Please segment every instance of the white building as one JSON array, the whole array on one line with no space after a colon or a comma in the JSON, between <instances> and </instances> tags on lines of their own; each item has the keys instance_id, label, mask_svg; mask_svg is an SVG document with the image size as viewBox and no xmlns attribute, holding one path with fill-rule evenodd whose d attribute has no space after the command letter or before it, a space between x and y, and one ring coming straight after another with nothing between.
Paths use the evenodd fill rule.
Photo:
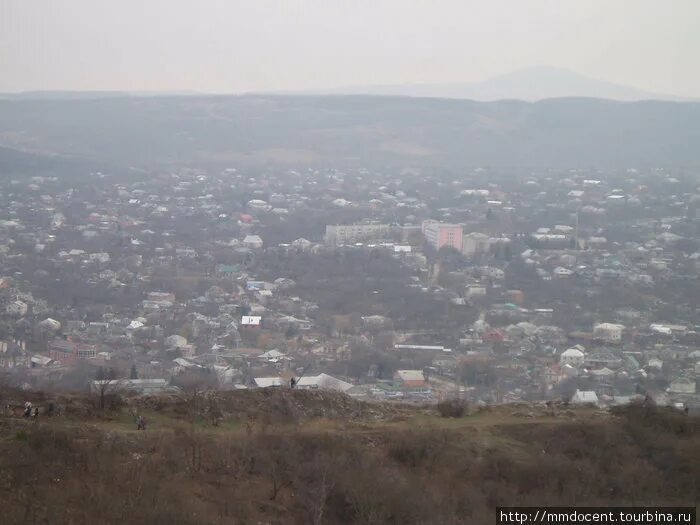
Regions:
<instances>
[{"instance_id":1,"label":"white building","mask_svg":"<svg viewBox=\"0 0 700 525\"><path fill-rule=\"evenodd\" d=\"M621 341L625 325L609 323L599 323L594 326L593 331L594 337L610 343L616 343Z\"/></svg>"},{"instance_id":2,"label":"white building","mask_svg":"<svg viewBox=\"0 0 700 525\"><path fill-rule=\"evenodd\" d=\"M571 277L574 273L573 271L563 267L559 266L554 269L553 272L554 277L558 279L563 279Z\"/></svg>"},{"instance_id":3,"label":"white building","mask_svg":"<svg viewBox=\"0 0 700 525\"><path fill-rule=\"evenodd\" d=\"M466 256L472 256L478 254L487 253L490 249L490 238L484 234L476 232L472 232L463 235L462 246L462 253Z\"/></svg>"},{"instance_id":4,"label":"white building","mask_svg":"<svg viewBox=\"0 0 700 525\"><path fill-rule=\"evenodd\" d=\"M304 238L300 238L293 241L292 240L291 247L292 247L296 249L299 249L303 251L307 250L311 248L313 244L312 242Z\"/></svg>"},{"instance_id":5,"label":"white building","mask_svg":"<svg viewBox=\"0 0 700 525\"><path fill-rule=\"evenodd\" d=\"M298 379L295 388L300 389L315 389L332 390L344 392L352 388L352 384L346 382L324 373L314 376L303 376ZM255 385L260 388L277 387L287 387L291 386L290 381L280 377L259 377L254 379Z\"/></svg>"},{"instance_id":6,"label":"white building","mask_svg":"<svg viewBox=\"0 0 700 525\"><path fill-rule=\"evenodd\" d=\"M50 318L46 318L37 325L43 330L56 332L61 329L61 323L54 319Z\"/></svg>"},{"instance_id":7,"label":"white building","mask_svg":"<svg viewBox=\"0 0 700 525\"><path fill-rule=\"evenodd\" d=\"M695 394L696 390L696 380L681 376L676 379L672 381L667 391L671 393L682 394Z\"/></svg>"},{"instance_id":8,"label":"white building","mask_svg":"<svg viewBox=\"0 0 700 525\"><path fill-rule=\"evenodd\" d=\"M256 235L247 235L244 239L242 243L245 247L249 248L258 249L263 247L263 241L260 236Z\"/></svg>"},{"instance_id":9,"label":"white building","mask_svg":"<svg viewBox=\"0 0 700 525\"><path fill-rule=\"evenodd\" d=\"M257 210L268 210L272 207L265 201L257 199L255 199L248 201L248 203L247 203L249 207Z\"/></svg>"},{"instance_id":10,"label":"white building","mask_svg":"<svg viewBox=\"0 0 700 525\"><path fill-rule=\"evenodd\" d=\"M352 245L359 242L384 240L389 237L391 229L390 225L386 224L355 224L351 225L326 225L325 243L330 246Z\"/></svg>"},{"instance_id":11,"label":"white building","mask_svg":"<svg viewBox=\"0 0 700 525\"><path fill-rule=\"evenodd\" d=\"M241 326L248 327L259 327L261 324L261 316L242 316L241 321Z\"/></svg>"},{"instance_id":12,"label":"white building","mask_svg":"<svg viewBox=\"0 0 700 525\"><path fill-rule=\"evenodd\" d=\"M353 385L334 377L324 373L322 373L316 376L303 376L299 378L296 387L302 389L319 389L332 390L344 392L352 388Z\"/></svg>"},{"instance_id":13,"label":"white building","mask_svg":"<svg viewBox=\"0 0 700 525\"><path fill-rule=\"evenodd\" d=\"M577 368L583 366L585 358L584 352L581 349L573 347L575 348L570 348L563 352L560 356L560 364L565 365L569 365Z\"/></svg>"},{"instance_id":14,"label":"white building","mask_svg":"<svg viewBox=\"0 0 700 525\"><path fill-rule=\"evenodd\" d=\"M663 367L663 361L657 358L652 358L648 360L647 367L652 368L656 368L654 369L661 370Z\"/></svg>"},{"instance_id":15,"label":"white building","mask_svg":"<svg viewBox=\"0 0 700 525\"><path fill-rule=\"evenodd\" d=\"M597 405L599 402L597 395L595 391L585 391L577 390L571 399L570 403L579 405L586 404L592 404Z\"/></svg>"},{"instance_id":16,"label":"white building","mask_svg":"<svg viewBox=\"0 0 700 525\"><path fill-rule=\"evenodd\" d=\"M11 316L21 317L27 314L28 309L28 305L21 301L13 301L6 305L6 313Z\"/></svg>"}]
</instances>

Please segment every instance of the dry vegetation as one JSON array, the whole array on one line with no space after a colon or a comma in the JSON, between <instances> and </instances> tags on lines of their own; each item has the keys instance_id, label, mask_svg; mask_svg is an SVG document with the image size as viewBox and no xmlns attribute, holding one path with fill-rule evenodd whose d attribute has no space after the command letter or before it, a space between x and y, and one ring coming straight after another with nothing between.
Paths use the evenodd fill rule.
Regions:
<instances>
[{"instance_id":1,"label":"dry vegetation","mask_svg":"<svg viewBox=\"0 0 700 525\"><path fill-rule=\"evenodd\" d=\"M0 421L0 501L4 523L98 524L307 523L420 524L492 523L497 505L588 505L659 504L694 505L698 498L700 463L700 420L653 407L633 407L607 415L591 409L570 410L532 407L500 407L444 418L433 409L362 404L337 394L283 390L213 393L192 391L179 397L113 400L103 412L95 398L71 396L54 399L57 415L26 421L7 411ZM3 392L3 405L21 403L27 394ZM137 411L147 419L148 430L137 432L133 417ZM50 400L35 394L34 402L43 408Z\"/></svg>"}]
</instances>

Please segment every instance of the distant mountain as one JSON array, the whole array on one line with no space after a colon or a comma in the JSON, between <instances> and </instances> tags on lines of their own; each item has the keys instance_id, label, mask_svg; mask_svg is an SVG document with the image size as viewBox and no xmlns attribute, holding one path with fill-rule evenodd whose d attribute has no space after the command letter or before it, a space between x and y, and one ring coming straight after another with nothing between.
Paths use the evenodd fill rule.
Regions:
<instances>
[{"instance_id":1,"label":"distant mountain","mask_svg":"<svg viewBox=\"0 0 700 525\"><path fill-rule=\"evenodd\" d=\"M588 97L623 101L658 100L681 100L680 97L652 93L631 87L590 78L566 69L546 66L535 66L496 76L481 82L471 83L385 85L338 88L319 92L329 94L360 94L467 99L480 101L515 100L536 101L551 98L574 97Z\"/></svg>"},{"instance_id":2,"label":"distant mountain","mask_svg":"<svg viewBox=\"0 0 700 525\"><path fill-rule=\"evenodd\" d=\"M247 96L130 97L69 100L0 100L0 147L43 155L41 165L52 164L49 155L142 168L188 164L193 165L238 166L272 164L282 165L443 166L458 169L470 166L520 167L700 167L700 102L623 102L585 98L550 99L534 103L519 101L479 102L467 100L366 96ZM0 167L8 167L1 160L10 153L0 150Z\"/></svg>"},{"instance_id":3,"label":"distant mountain","mask_svg":"<svg viewBox=\"0 0 700 525\"><path fill-rule=\"evenodd\" d=\"M662 100L679 101L690 101L691 99L665 94L653 93L632 87L594 79L563 68L547 66L533 66L497 76L475 83L436 83L350 86L327 89L261 93L265 95L368 95L463 99L479 101L517 100L536 101L552 98L595 98L624 101ZM207 94L194 91L29 91L14 93L0 93L0 99L19 100L73 100L130 97L200 96Z\"/></svg>"}]
</instances>

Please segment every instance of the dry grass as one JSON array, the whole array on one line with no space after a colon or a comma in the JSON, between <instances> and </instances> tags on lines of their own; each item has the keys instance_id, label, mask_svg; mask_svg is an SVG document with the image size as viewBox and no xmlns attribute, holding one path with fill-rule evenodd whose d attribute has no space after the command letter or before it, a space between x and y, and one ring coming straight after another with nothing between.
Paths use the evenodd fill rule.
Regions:
<instances>
[{"instance_id":1,"label":"dry grass","mask_svg":"<svg viewBox=\"0 0 700 525\"><path fill-rule=\"evenodd\" d=\"M492 523L497 505L608 505L659 504L692 505L697 501L700 472L700 421L679 414L633 408L610 417L588 409L555 413L536 407L499 407L458 418L440 418L434 410L401 408L365 406L339 396L284 391L276 393L226 394L216 400L224 416L213 422L206 402L198 403L196 413L183 412L180 400L131 400L126 407L109 414L47 418L34 422L11 417L0 418L0 502L6 523L133 523L137 524L242 523L366 523ZM148 431L136 432L131 412L136 407L149 422Z\"/></svg>"}]
</instances>

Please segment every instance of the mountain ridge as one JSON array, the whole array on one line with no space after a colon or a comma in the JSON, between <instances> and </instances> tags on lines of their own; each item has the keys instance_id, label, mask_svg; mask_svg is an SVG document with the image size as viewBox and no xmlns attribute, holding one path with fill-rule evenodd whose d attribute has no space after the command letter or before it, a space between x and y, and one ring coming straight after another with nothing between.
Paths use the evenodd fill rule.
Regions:
<instances>
[{"instance_id":1,"label":"mountain ridge","mask_svg":"<svg viewBox=\"0 0 700 525\"><path fill-rule=\"evenodd\" d=\"M0 100L0 146L37 153L60 155L142 168L178 164L245 165L281 164L320 165L336 164L391 165L411 164L460 168L464 166L539 167L617 167L700 166L700 152L694 145L700 142L700 103L656 101L626 102L586 98L549 99L536 102L511 101L483 102L449 99L378 96L207 95L203 96L89 99L85 100Z\"/></svg>"},{"instance_id":2,"label":"mountain ridge","mask_svg":"<svg viewBox=\"0 0 700 525\"><path fill-rule=\"evenodd\" d=\"M552 98L570 98L574 97L599 98L623 101L664 100L689 101L694 99L674 95L655 93L622 84L592 78L564 68L545 66L531 66L491 77L478 82L417 83L347 86L318 90L310 90L309 93L320 94L360 94L462 99L481 101L522 100L531 102Z\"/></svg>"}]
</instances>

